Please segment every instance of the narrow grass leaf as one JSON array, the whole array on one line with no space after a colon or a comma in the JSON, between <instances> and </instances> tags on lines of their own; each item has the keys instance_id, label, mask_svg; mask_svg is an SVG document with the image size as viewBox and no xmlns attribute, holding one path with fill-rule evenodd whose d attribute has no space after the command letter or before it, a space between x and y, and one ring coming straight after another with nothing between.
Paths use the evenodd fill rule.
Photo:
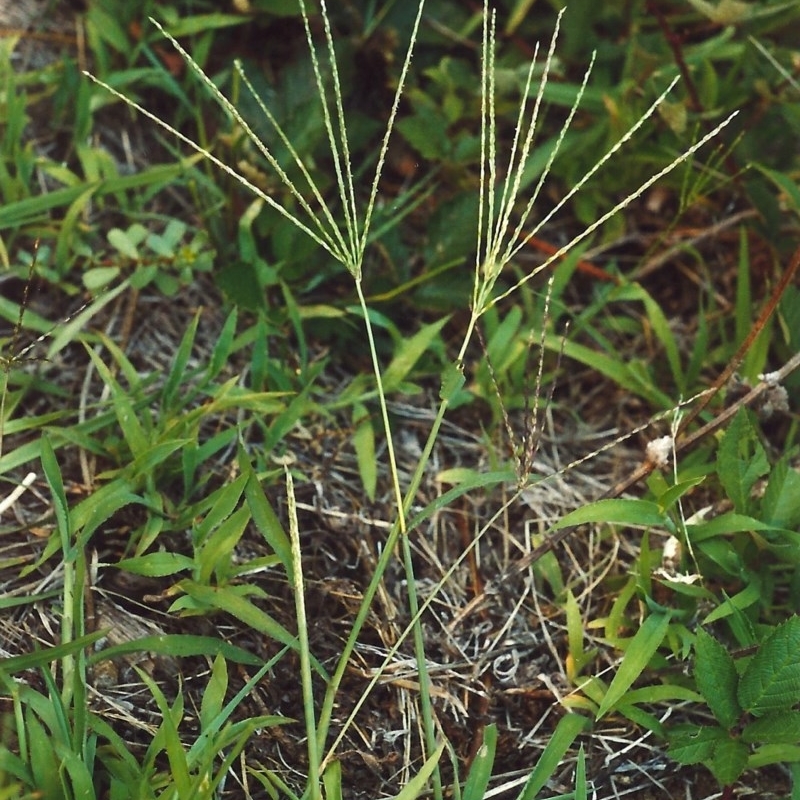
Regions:
<instances>
[{"instance_id":1,"label":"narrow grass leaf","mask_svg":"<svg viewBox=\"0 0 800 800\"><path fill-rule=\"evenodd\" d=\"M564 341L562 337L547 334L544 338L544 347L557 353L563 352L564 357L573 359L609 378L621 387L643 398L653 405L663 408L671 408L674 404L672 398L651 383L646 382L620 357L607 354L573 341Z\"/></svg>"},{"instance_id":2,"label":"narrow grass leaf","mask_svg":"<svg viewBox=\"0 0 800 800\"><path fill-rule=\"evenodd\" d=\"M375 452L375 433L369 413L363 404L357 403L353 407L352 416L354 429L352 439L356 454L359 471L363 486L369 500L374 502L377 483L377 464Z\"/></svg>"},{"instance_id":3,"label":"narrow grass leaf","mask_svg":"<svg viewBox=\"0 0 800 800\"><path fill-rule=\"evenodd\" d=\"M52 740L45 729L33 713L28 709L25 717L25 721L29 743L30 765L37 791L35 795L41 796L46 800L56 800L64 795L62 783L59 779L60 771L60 760L55 753Z\"/></svg>"},{"instance_id":4,"label":"narrow grass leaf","mask_svg":"<svg viewBox=\"0 0 800 800\"><path fill-rule=\"evenodd\" d=\"M134 667L142 680L147 686L155 700L162 717L158 733L163 737L163 743L168 759L170 770L170 777L175 786L178 798L188 798L194 796L191 791L192 785L186 753L183 748L178 729L182 716L182 695L180 691L173 707L170 707L168 702L160 688L148 674L138 667Z\"/></svg>"},{"instance_id":5,"label":"narrow grass leaf","mask_svg":"<svg viewBox=\"0 0 800 800\"><path fill-rule=\"evenodd\" d=\"M790 202L796 212L800 214L800 184L791 178L789 174L766 168L756 162L752 165L769 178L785 195Z\"/></svg>"},{"instance_id":6,"label":"narrow grass leaf","mask_svg":"<svg viewBox=\"0 0 800 800\"><path fill-rule=\"evenodd\" d=\"M669 614L651 614L643 623L629 644L622 661L597 712L597 719L601 718L616 706L635 681L643 672L665 637L671 618Z\"/></svg>"},{"instance_id":7,"label":"narrow grass leaf","mask_svg":"<svg viewBox=\"0 0 800 800\"><path fill-rule=\"evenodd\" d=\"M322 775L322 780L324 788L324 794L325 800L343 800L341 762L337 760L332 760L327 767Z\"/></svg>"},{"instance_id":8,"label":"narrow grass leaf","mask_svg":"<svg viewBox=\"0 0 800 800\"><path fill-rule=\"evenodd\" d=\"M403 340L397 348L393 359L383 374L383 386L385 394L397 389L407 377L424 353L428 351L443 327L449 320L449 316L436 322L424 326L418 332L408 339Z\"/></svg>"},{"instance_id":9,"label":"narrow grass leaf","mask_svg":"<svg viewBox=\"0 0 800 800\"><path fill-rule=\"evenodd\" d=\"M717 461L717 470L719 478L729 498L733 501L736 511L740 513L748 513L751 507L751 490L757 479L770 472L767 456L749 420L745 409L741 408L734 417L727 429L718 450Z\"/></svg>"},{"instance_id":10,"label":"narrow grass leaf","mask_svg":"<svg viewBox=\"0 0 800 800\"><path fill-rule=\"evenodd\" d=\"M22 784L29 787L33 786L34 778L23 760L0 743L0 774L5 782L0 797L4 800L10 800L23 797ZM17 778L23 784L8 783L9 777Z\"/></svg>"},{"instance_id":11,"label":"narrow grass leaf","mask_svg":"<svg viewBox=\"0 0 800 800\"><path fill-rule=\"evenodd\" d=\"M49 665L54 662L76 654L81 650L89 647L103 636L103 632L97 631L68 642L52 646L46 649L7 658L0 659L0 673L11 675L26 670Z\"/></svg>"},{"instance_id":12,"label":"narrow grass leaf","mask_svg":"<svg viewBox=\"0 0 800 800\"><path fill-rule=\"evenodd\" d=\"M496 722L484 727L483 740L471 765L464 788L463 792L464 800L479 799L484 797L491 777L495 758L498 734Z\"/></svg>"},{"instance_id":13,"label":"narrow grass leaf","mask_svg":"<svg viewBox=\"0 0 800 800\"><path fill-rule=\"evenodd\" d=\"M209 719L200 734L190 748L188 755L189 766L194 766L202 757L203 752L208 750L212 741L219 742L226 737L235 736L237 728L245 727L254 723L260 727L268 727L295 722L292 718L276 715L268 715L246 718L238 723L228 724L234 711L246 697L250 696L255 688L264 677L283 657L286 653L286 647L260 667L213 718Z\"/></svg>"},{"instance_id":14,"label":"narrow grass leaf","mask_svg":"<svg viewBox=\"0 0 800 800\"><path fill-rule=\"evenodd\" d=\"M221 711L228 685L228 678L227 665L222 655L217 655L213 662L209 679L201 701L200 716L201 729L206 729L212 721Z\"/></svg>"},{"instance_id":15,"label":"narrow grass leaf","mask_svg":"<svg viewBox=\"0 0 800 800\"><path fill-rule=\"evenodd\" d=\"M657 503L634 499L603 499L587 505L564 516L552 529L556 530L575 525L590 523L606 523L644 527L668 527L670 522Z\"/></svg>"},{"instance_id":16,"label":"narrow grass leaf","mask_svg":"<svg viewBox=\"0 0 800 800\"><path fill-rule=\"evenodd\" d=\"M427 791L428 780L437 766L445 746L442 742L426 761L420 770L406 785L399 794L394 796L394 800L414 800Z\"/></svg>"},{"instance_id":17,"label":"narrow grass leaf","mask_svg":"<svg viewBox=\"0 0 800 800\"><path fill-rule=\"evenodd\" d=\"M720 604L702 619L702 624L707 625L740 613L744 610L763 602L763 589L758 581L753 581L743 589ZM726 543L726 547L730 546Z\"/></svg>"},{"instance_id":18,"label":"narrow grass leaf","mask_svg":"<svg viewBox=\"0 0 800 800\"><path fill-rule=\"evenodd\" d=\"M247 478L245 489L245 496L252 515L253 522L267 543L278 557L286 570L291 582L293 573L290 542L279 520L267 498L249 459L241 447L238 456L238 462L240 470Z\"/></svg>"},{"instance_id":19,"label":"narrow grass leaf","mask_svg":"<svg viewBox=\"0 0 800 800\"><path fill-rule=\"evenodd\" d=\"M739 253L738 266L736 272L736 296L735 309L736 341L737 345L744 341L750 333L753 325L753 305L750 268L750 261L748 243L748 233L744 224L739 231Z\"/></svg>"},{"instance_id":20,"label":"narrow grass leaf","mask_svg":"<svg viewBox=\"0 0 800 800\"><path fill-rule=\"evenodd\" d=\"M149 443L148 437L137 416L136 408L128 392L122 389L106 365L92 349L87 350L101 378L112 394L112 406L124 438L134 457L138 456L144 453Z\"/></svg>"},{"instance_id":21,"label":"narrow grass leaf","mask_svg":"<svg viewBox=\"0 0 800 800\"><path fill-rule=\"evenodd\" d=\"M688 492L704 482L707 476L701 476L679 482L669 487L668 489L658 496L658 506L665 511L669 510L676 502Z\"/></svg>"},{"instance_id":22,"label":"narrow grass leaf","mask_svg":"<svg viewBox=\"0 0 800 800\"><path fill-rule=\"evenodd\" d=\"M513 470L507 470L481 473L473 470L468 470L463 472L459 471L458 476L463 478L459 484L438 497L430 503L416 516L409 522L408 529L410 530L432 516L438 511L449 506L453 501L478 488L492 488L505 483L512 484L516 482L516 476Z\"/></svg>"},{"instance_id":23,"label":"narrow grass leaf","mask_svg":"<svg viewBox=\"0 0 800 800\"><path fill-rule=\"evenodd\" d=\"M238 315L236 306L234 306L225 321L220 331L213 349L212 354L205 377L206 381L210 381L217 377L220 372L229 361L231 354L236 331L237 321Z\"/></svg>"},{"instance_id":24,"label":"narrow grass leaf","mask_svg":"<svg viewBox=\"0 0 800 800\"><path fill-rule=\"evenodd\" d=\"M0 230L17 229L47 220L52 211L72 204L86 189L86 184L82 183L77 186L59 189L14 202L0 205ZM97 197L149 186L162 188L173 184L186 174L187 163L191 162L186 160L182 163L161 165L138 171L133 175L114 177L91 184Z\"/></svg>"},{"instance_id":25,"label":"narrow grass leaf","mask_svg":"<svg viewBox=\"0 0 800 800\"><path fill-rule=\"evenodd\" d=\"M264 661L240 647L216 638L187 634L171 634L163 635L149 636L107 647L89 654L87 662L90 666L100 661L132 653L149 652L174 657L207 656L221 655L228 661L253 666L261 665ZM98 636L93 634L94 640L102 637L107 631L100 631Z\"/></svg>"},{"instance_id":26,"label":"narrow grass leaf","mask_svg":"<svg viewBox=\"0 0 800 800\"><path fill-rule=\"evenodd\" d=\"M75 530L80 532L77 545L81 546L85 544L85 540L102 524L119 511L129 505L143 506L149 513L159 513L159 511L132 490L132 482L122 477L113 480L96 490L71 510L71 516Z\"/></svg>"},{"instance_id":27,"label":"narrow grass leaf","mask_svg":"<svg viewBox=\"0 0 800 800\"><path fill-rule=\"evenodd\" d=\"M215 12L202 14L198 13L190 16L172 21L169 27L169 31L172 36L179 38L207 34L208 31L242 25L249 19L239 14L227 14Z\"/></svg>"},{"instance_id":28,"label":"narrow grass leaf","mask_svg":"<svg viewBox=\"0 0 800 800\"><path fill-rule=\"evenodd\" d=\"M152 476L157 467L161 466L175 453L192 443L193 439L173 439L162 443L155 443L140 452L135 459L129 466L134 475L143 477Z\"/></svg>"},{"instance_id":29,"label":"narrow grass leaf","mask_svg":"<svg viewBox=\"0 0 800 800\"><path fill-rule=\"evenodd\" d=\"M200 312L198 311L187 328L176 351L162 391L161 400L162 409L168 413L171 409L182 406L181 397L186 391L185 385L186 381L186 371L191 355L200 318Z\"/></svg>"},{"instance_id":30,"label":"narrow grass leaf","mask_svg":"<svg viewBox=\"0 0 800 800\"><path fill-rule=\"evenodd\" d=\"M47 351L47 358L52 360L64 347L75 341L79 333L86 327L87 323L105 307L130 287L130 280L124 280L114 287L105 291L66 321L61 324L53 331Z\"/></svg>"},{"instance_id":31,"label":"narrow grass leaf","mask_svg":"<svg viewBox=\"0 0 800 800\"><path fill-rule=\"evenodd\" d=\"M69 552L71 535L70 517L69 508L64 488L63 480L57 460L48 435L43 435L41 440L42 444L41 462L43 471L51 491L57 524L60 533L62 547L65 554Z\"/></svg>"},{"instance_id":32,"label":"narrow grass leaf","mask_svg":"<svg viewBox=\"0 0 800 800\"><path fill-rule=\"evenodd\" d=\"M200 544L210 535L212 531L230 516L238 505L243 494L246 483L248 479L246 475L240 475L236 479L217 490L208 498L210 509L206 516L198 525L196 529L196 539Z\"/></svg>"},{"instance_id":33,"label":"narrow grass leaf","mask_svg":"<svg viewBox=\"0 0 800 800\"><path fill-rule=\"evenodd\" d=\"M517 800L534 800L554 774L561 764L563 757L578 735L589 727L589 719L577 714L569 713L560 719L545 748L538 760Z\"/></svg>"},{"instance_id":34,"label":"narrow grass leaf","mask_svg":"<svg viewBox=\"0 0 800 800\"><path fill-rule=\"evenodd\" d=\"M646 310L649 321L656 336L664 348L674 381L679 392L683 395L687 390L686 376L682 364L678 344L668 321L659 304L642 288L637 283L636 287L640 290L640 299Z\"/></svg>"},{"instance_id":35,"label":"narrow grass leaf","mask_svg":"<svg viewBox=\"0 0 800 800\"><path fill-rule=\"evenodd\" d=\"M200 561L196 579L201 583L209 582L212 574L216 574L218 580L221 584L229 578L230 568L235 548L242 536L251 518L249 506L244 505L218 526L203 542L196 555L196 561Z\"/></svg>"},{"instance_id":36,"label":"narrow grass leaf","mask_svg":"<svg viewBox=\"0 0 800 800\"><path fill-rule=\"evenodd\" d=\"M584 746L580 744L575 771L575 791L574 796L575 800L588 800L588 788L586 774L586 762Z\"/></svg>"},{"instance_id":37,"label":"narrow grass leaf","mask_svg":"<svg viewBox=\"0 0 800 800\"><path fill-rule=\"evenodd\" d=\"M261 609L254 605L251 601L234 591L232 587L216 587L204 586L192 581L185 580L180 583L180 587L190 597L210 609L217 609L228 613L251 628L275 640L294 648L298 647L296 638L271 616Z\"/></svg>"},{"instance_id":38,"label":"narrow grass leaf","mask_svg":"<svg viewBox=\"0 0 800 800\"><path fill-rule=\"evenodd\" d=\"M115 564L116 568L130 573L150 577L163 577L175 574L184 570L191 571L195 565L194 559L176 552L162 551L161 552L146 554L131 558L123 559Z\"/></svg>"},{"instance_id":39,"label":"narrow grass leaf","mask_svg":"<svg viewBox=\"0 0 800 800\"><path fill-rule=\"evenodd\" d=\"M81 756L62 747L56 747L57 751L62 760L62 765L70 779L69 784L72 796L76 798L95 798L95 789L93 775L90 771L94 765L90 763L86 764Z\"/></svg>"},{"instance_id":40,"label":"narrow grass leaf","mask_svg":"<svg viewBox=\"0 0 800 800\"><path fill-rule=\"evenodd\" d=\"M664 685L647 686L636 689L632 689L625 693L624 704L649 703L667 703L676 701L683 702L702 703L704 698L699 692L678 684L662 684ZM617 708L622 707L622 703L618 703Z\"/></svg>"}]
</instances>

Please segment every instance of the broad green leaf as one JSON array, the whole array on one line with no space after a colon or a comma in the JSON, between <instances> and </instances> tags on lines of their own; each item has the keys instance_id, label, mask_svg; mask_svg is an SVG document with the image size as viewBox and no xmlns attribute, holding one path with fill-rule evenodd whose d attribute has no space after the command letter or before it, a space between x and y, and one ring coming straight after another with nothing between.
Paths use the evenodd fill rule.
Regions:
<instances>
[{"instance_id":1,"label":"broad green leaf","mask_svg":"<svg viewBox=\"0 0 800 800\"><path fill-rule=\"evenodd\" d=\"M794 616L779 626L764 640L747 666L740 680L738 698L741 705L746 711L756 716L787 709L800 702L800 617Z\"/></svg>"},{"instance_id":2,"label":"broad green leaf","mask_svg":"<svg viewBox=\"0 0 800 800\"><path fill-rule=\"evenodd\" d=\"M669 745L668 750L668 755L681 764L688 765L703 763L712 758L716 747L721 742L729 739L727 732L718 727L710 727L687 724L679 724L668 730Z\"/></svg>"},{"instance_id":3,"label":"broad green leaf","mask_svg":"<svg viewBox=\"0 0 800 800\"><path fill-rule=\"evenodd\" d=\"M797 528L800 518L800 473L789 466L789 453L778 461L772 468L762 503L762 517L764 521L779 528L788 529Z\"/></svg>"},{"instance_id":4,"label":"broad green leaf","mask_svg":"<svg viewBox=\"0 0 800 800\"><path fill-rule=\"evenodd\" d=\"M695 647L695 663L694 674L697 685L717 720L725 728L729 730L734 727L743 712L737 698L738 675L734 661L727 649L701 627L697 632Z\"/></svg>"},{"instance_id":5,"label":"broad green leaf","mask_svg":"<svg viewBox=\"0 0 800 800\"><path fill-rule=\"evenodd\" d=\"M756 744L762 743L777 744L797 744L800 740L800 711L787 709L764 715L747 725L740 734L743 742Z\"/></svg>"},{"instance_id":6,"label":"broad green leaf","mask_svg":"<svg viewBox=\"0 0 800 800\"><path fill-rule=\"evenodd\" d=\"M651 614L643 623L629 644L622 660L597 713L598 719L613 709L624 696L634 682L646 668L665 636L670 622L670 614Z\"/></svg>"},{"instance_id":7,"label":"broad green leaf","mask_svg":"<svg viewBox=\"0 0 800 800\"><path fill-rule=\"evenodd\" d=\"M728 738L717 743L712 758L707 765L719 783L724 786L731 785L739 778L746 768L749 754L749 748L739 740Z\"/></svg>"},{"instance_id":8,"label":"broad green leaf","mask_svg":"<svg viewBox=\"0 0 800 800\"><path fill-rule=\"evenodd\" d=\"M418 105L414 114L399 119L395 126L398 132L423 158L439 160L448 154L452 146L447 130L447 121L442 113L428 105Z\"/></svg>"},{"instance_id":9,"label":"broad green leaf","mask_svg":"<svg viewBox=\"0 0 800 800\"><path fill-rule=\"evenodd\" d=\"M117 228L111 228L107 234L107 238L109 242L120 254L133 261L140 261L140 255L137 246L138 242L132 241L127 232Z\"/></svg>"}]
</instances>

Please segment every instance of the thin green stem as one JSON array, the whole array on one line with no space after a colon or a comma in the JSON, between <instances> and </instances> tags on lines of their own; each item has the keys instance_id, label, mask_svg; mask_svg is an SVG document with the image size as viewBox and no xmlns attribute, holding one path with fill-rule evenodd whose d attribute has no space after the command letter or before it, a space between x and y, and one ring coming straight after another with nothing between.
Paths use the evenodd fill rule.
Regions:
<instances>
[{"instance_id":1,"label":"thin green stem","mask_svg":"<svg viewBox=\"0 0 800 800\"><path fill-rule=\"evenodd\" d=\"M421 615L415 581L411 548L408 536L402 536L401 541L405 573L407 582L409 609L412 619L412 628L420 694L420 704L427 756L433 754L437 747L436 732L434 721L434 712L431 700L425 641L421 623ZM443 800L443 791L441 774L438 763L433 772L433 792L435 800Z\"/></svg>"},{"instance_id":2,"label":"thin green stem","mask_svg":"<svg viewBox=\"0 0 800 800\"><path fill-rule=\"evenodd\" d=\"M317 726L314 710L314 700L309 639L304 597L304 588L297 509L292 475L288 468L284 468L285 472L294 586L293 591L298 632L301 679L309 764L308 786L311 800L321 800L321 791L319 761L319 744L316 736Z\"/></svg>"}]
</instances>

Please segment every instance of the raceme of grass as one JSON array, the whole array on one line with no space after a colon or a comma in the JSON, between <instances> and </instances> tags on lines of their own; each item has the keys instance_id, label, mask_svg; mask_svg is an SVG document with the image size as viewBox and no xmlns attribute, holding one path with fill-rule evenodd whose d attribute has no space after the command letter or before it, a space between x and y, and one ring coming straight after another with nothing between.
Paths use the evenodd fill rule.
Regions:
<instances>
[{"instance_id":1,"label":"raceme of grass","mask_svg":"<svg viewBox=\"0 0 800 800\"><path fill-rule=\"evenodd\" d=\"M417 797L431 784L437 798L446 792L438 763L448 746L433 709L422 618L454 572L491 528L483 526L423 602L418 596L411 533L421 522L464 495L506 484L515 488L494 519L500 518L541 480L527 473L464 471L438 501L420 510L412 507L451 403L463 389L466 352L480 321L541 271L548 268L663 176L690 158L731 120L730 116L535 268L499 292L496 285L521 247L544 225L523 236L524 226L581 99L581 87L539 181L516 223L512 222L556 44L554 33L531 109L523 102L499 194L495 118L494 17L484 8L482 85L481 186L470 316L454 361L442 373L439 405L412 475L404 477L397 462L388 400L441 329L430 324L403 345L384 368L372 332L375 316L363 291L365 256L382 167L423 7L421 3L364 212L359 211L330 26L324 29L334 94L330 103L306 12L303 16L334 165L343 221L340 225L288 137L278 131L317 205L311 205L233 106L173 38L172 42L274 168L309 218L290 217L292 222L335 257L352 276L372 362L394 496L395 519L332 672L315 658L306 631L305 589L293 473L284 465L290 533L283 530L234 426L206 439L203 424L235 409L278 420L284 432L300 420L312 402L301 394L295 403L282 393L247 392L220 374L236 348L236 316L230 316L206 367L190 366L196 325L187 330L161 385L142 384L132 363L110 337L98 335L88 355L105 388L105 425L77 425L61 435L91 451L106 452L110 416L121 434L102 489L70 509L49 438L42 438L37 447L54 502L63 573L61 650L4 664L6 675L59 659L58 684L43 668L48 696L8 683L14 702L17 736L32 740L16 759L4 748L4 770L23 786L56 796L91 793L95 758L102 762L117 796L215 797L253 730L286 721L274 715L227 723L238 703L288 650L299 654L308 763L304 797L340 796L348 785L335 756L346 733L407 637L413 638L420 697L423 759L413 778L409 773L397 797ZM204 653L214 656L199 715L201 731L189 748L178 733L185 712L181 693L171 704L149 674L139 671L157 706L160 721L142 758L134 759L110 725L85 710L84 695L89 664L81 590L88 569L85 548L99 526L129 506L142 508L148 519L118 567L145 576L175 576L170 611L188 615L225 613L285 649L263 666L244 652L202 638L156 637L140 647L173 656ZM519 798L534 798L556 772L573 741L588 728L588 717L618 713L652 731L663 732L662 722L640 706L657 701L700 701L700 694L685 686L669 685L639 693L630 689L666 642L676 651L688 648L691 637L680 614L658 607L645 616L636 593L647 574L644 568L621 588L605 623L604 642L625 652L610 682L580 674L591 662L576 601L567 599L572 680L578 685L538 762L524 778ZM403 564L410 622L399 634L335 738L330 729L346 672L398 550ZM691 523L682 519L679 500L697 479L676 477L674 485L653 486L656 501L611 500L590 504L559 520L550 531L599 522L670 531L698 544L698 557L721 561L720 567L737 571L720 553L719 538L740 521L688 535ZM769 471L765 457L739 423L728 442L751 441L746 469L731 466L737 459L721 450L720 477L728 493L738 496L737 513L759 514L747 504L754 479ZM281 568L286 572L296 605L297 636L263 610L264 591L248 575ZM618 288L614 300L641 302L666 353L675 383L681 392L692 385L680 362L674 338L658 305L638 286ZM489 726L462 789L458 759L452 750L454 794L482 797L491 777L497 730ZM239 476L208 492L196 482L199 464L223 449L234 449ZM669 410L675 402L611 357L604 368L614 381ZM259 559L238 566L230 556L250 523L258 529L269 551ZM261 666L234 698L225 705L228 661ZM668 96L673 84L586 175L587 181L641 128ZM781 465L768 499L791 521L791 483ZM166 508L158 479L181 473L185 504ZM281 214L292 214L227 164L188 141ZM189 555L158 549L159 538L167 531L189 530ZM602 369L595 352L583 354L575 344L545 337L544 344ZM298 796L276 773L252 771L272 795ZM138 231L114 234L114 245L129 258L140 258ZM585 763L578 757L573 797L587 797ZM698 760L717 765L722 755L711 747ZM765 708L762 697L741 706L757 715ZM584 186L580 180L544 221ZM140 111L171 130L170 126L135 104ZM527 96L534 72L531 66L523 96ZM712 708L723 702L705 693Z\"/></svg>"}]
</instances>

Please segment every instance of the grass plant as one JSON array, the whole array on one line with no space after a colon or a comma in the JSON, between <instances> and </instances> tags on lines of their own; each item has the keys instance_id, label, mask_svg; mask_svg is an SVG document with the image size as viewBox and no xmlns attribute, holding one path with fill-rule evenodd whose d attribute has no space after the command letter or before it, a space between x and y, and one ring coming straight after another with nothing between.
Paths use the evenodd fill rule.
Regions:
<instances>
[{"instance_id":1,"label":"grass plant","mask_svg":"<svg viewBox=\"0 0 800 800\"><path fill-rule=\"evenodd\" d=\"M136 221L109 228L114 265L91 264L83 286L102 292L56 333L48 358L79 339L89 364L79 409L11 422L26 390L13 380L14 351L7 358L2 425L14 448L0 457L3 474L40 459L53 526L34 556L12 550L0 565L19 581L58 565L58 592L45 582L0 596L6 610L54 601L62 624L45 650L5 656L0 674L10 704L0 754L1 794L13 797L361 797L346 751L361 740L367 764L386 729L365 733L363 720L390 686L402 744L391 792L384 781L375 792L400 798L589 796L590 781L600 782L597 746L610 719L643 738L659 738L680 764L705 763L728 797L747 770L798 762L797 746L778 733L795 724L796 693L757 689L758 681L792 681L792 667L776 663L776 652L796 654L793 606L798 510L792 450L776 457L761 440L752 405L784 413L793 361L765 376L773 331L767 322L789 283L787 278L755 326L761 339L751 347L752 279L746 236L739 241L732 347L704 309L689 349L656 295L616 270L573 315L569 278L616 219L668 176L681 175L685 201L706 195L700 182L717 178L717 162L697 162L738 113L708 113L680 151L643 158L646 171L597 212L592 187L659 117L683 133L674 97L688 53L650 82L652 101L614 118L614 138L554 202L546 190L567 155L599 151L590 135L580 150L573 130L590 87L594 55L578 83L553 87L560 27L575 48L575 23L559 11L544 58L536 51L519 84L520 101L506 137L505 67L498 66L496 13L483 6L475 168L477 183L468 305L410 329L381 305L385 292L371 292L371 252L403 253L397 232L433 195L425 180L401 191L391 214L382 211L387 162L401 130L411 145L421 137L398 122L427 12L422 1L406 21L410 41L395 81L385 130L374 138L375 173L363 191L355 155L362 141L346 123L348 100L332 19L323 0L318 18L298 0L328 153L310 155L296 147L291 118L283 121L239 62L230 77L243 94L231 101L206 62L214 33L241 22L235 15L153 21L221 110L234 133L227 157L130 95L135 78L89 77L105 91L165 130L256 196L237 221L241 256L224 282L281 298L281 311L267 312L258 302L218 317L213 343L202 346L202 310L146 377L113 332L78 333L117 298L156 290L180 299L212 269L211 234L169 218L157 234ZM381 517L367 520L357 560L368 567L353 590L312 572L307 510L345 520L351 537L361 512L328 506L315 458L330 463L328 443L308 459L299 448L308 427L343 410L350 412L356 475L369 502L381 498ZM560 360L585 365L649 409L640 424L586 451L544 463L541 448L559 394L550 387ZM534 680L547 688L546 708L530 727L543 733L520 774L503 777L498 766L498 721L482 722L467 751L449 732L466 703L501 696L501 658L513 659L538 635L559 685L540 668L512 687L526 697ZM68 206L52 250L42 245L45 264L70 262L89 199L133 188L155 190L170 175L201 181L197 157L122 179L85 149L80 160L95 181L72 179L76 188L13 201L0 227L33 230L52 208ZM537 517L522 539L511 534L526 503L535 511L550 487L576 480L589 461L599 463L663 419L672 427L628 472L648 482L645 497L621 496L629 482L599 481L602 491ZM482 398L498 409L512 442L511 457L482 440L495 464L439 466L452 414ZM134 602L162 608L148 631L118 641L93 608L99 571L130 576L151 587ZM741 361L752 388L714 418L699 408L704 427L687 435L679 410L718 395L723 383L703 389L710 340L718 349L713 363ZM329 391L337 359L319 355L311 324L362 330L370 367ZM135 681L150 715L97 713L90 702L101 666L127 657L126 680ZM98 67L109 73L110 46L136 60L122 28L102 26L105 6L99 2L90 15ZM332 649L310 605L317 594L348 597L348 616ZM580 223L536 265L523 267L525 252L571 207ZM303 297L332 274L328 259L350 276L352 302L341 307ZM293 674L292 712L253 706L263 683ZM293 759L283 770L258 758L258 740L271 730ZM400 432L413 395L426 398L421 437L410 445ZM400 276L403 294L441 275L464 284L455 256L420 279ZM586 566L572 555L572 573L554 553L577 530L586 531ZM661 360L620 354L620 342L642 328ZM689 721L669 732L668 717L707 706L719 724L711 729ZM687 517L687 500L703 492L731 503L708 521L702 508ZM749 654L742 671L707 629L713 624ZM545 107L568 96L566 118L541 141ZM463 509L490 499L490 510L465 522L457 548L452 541ZM706 682L701 667L720 662L728 677L724 692ZM154 664L170 670L186 659L205 668L165 682ZM282 268L261 257L256 234L267 231ZM62 475L82 475L87 494L73 503ZM293 250L320 264L291 281ZM488 621L487 635L456 637L465 619ZM542 343L532 397L528 352L531 340ZM191 90L157 71L159 87L187 99ZM695 657L695 681L675 675L675 664ZM477 338L485 328L484 367L472 370ZM115 549L98 543L108 529L127 531ZM667 536L685 550L674 565L665 560ZM798 341L796 320L782 314L786 342ZM8 313L19 332L28 292ZM176 38L199 33L196 59ZM441 561L426 538L445 532ZM457 119L459 81L453 79L449 109ZM544 293L531 288L543 272L554 273ZM574 315L571 333L556 333L556 322ZM271 349L289 330L294 338L293 348ZM249 120L239 108L254 105L265 119ZM314 487L316 507L302 501L304 487ZM464 318L454 333L443 334L458 312ZM453 652L468 665L462 677L454 666ZM793 707L785 720L776 718L781 702ZM241 168L247 147L257 167ZM696 444L718 432L718 447ZM292 227L316 248L304 251ZM524 408L522 441L513 433ZM635 553L618 569L620 551ZM55 381L44 394L65 393Z\"/></svg>"}]
</instances>

